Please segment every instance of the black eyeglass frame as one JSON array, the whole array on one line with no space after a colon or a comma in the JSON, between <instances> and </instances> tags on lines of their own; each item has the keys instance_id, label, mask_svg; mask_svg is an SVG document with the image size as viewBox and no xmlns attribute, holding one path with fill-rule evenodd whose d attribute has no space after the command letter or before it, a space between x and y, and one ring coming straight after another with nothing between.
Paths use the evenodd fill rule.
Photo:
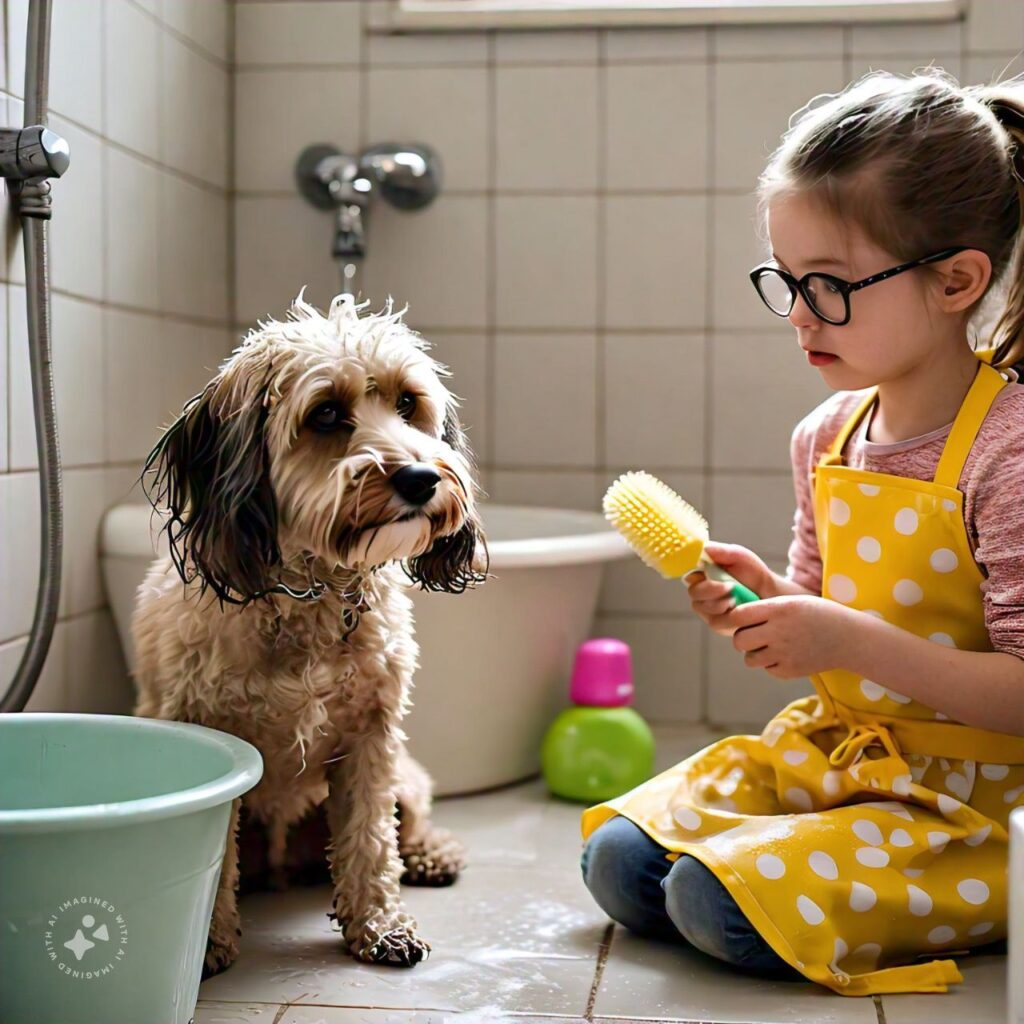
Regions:
<instances>
[{"instance_id":1,"label":"black eyeglass frame","mask_svg":"<svg viewBox=\"0 0 1024 1024\"><path fill-rule=\"evenodd\" d=\"M945 259L971 248L970 246L958 246L945 249L937 253L899 265L855 282L849 282L830 274L822 272L811 272L798 279L769 260L750 271L750 278L759 296L767 307L779 317L789 317L799 292L815 316L829 324L839 326L849 323L851 315L850 293L890 278L911 269ZM843 297L845 314L842 320L831 319L820 312L808 292L806 285L810 278L823 279L836 287ZM784 313L771 306L761 289L760 281L767 273L775 274L786 283L790 291L790 306Z\"/></svg>"}]
</instances>

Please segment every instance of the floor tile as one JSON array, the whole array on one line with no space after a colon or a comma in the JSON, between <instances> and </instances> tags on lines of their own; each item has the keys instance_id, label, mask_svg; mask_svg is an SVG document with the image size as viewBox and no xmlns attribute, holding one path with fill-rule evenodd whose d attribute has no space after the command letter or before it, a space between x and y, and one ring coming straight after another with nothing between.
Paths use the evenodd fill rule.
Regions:
<instances>
[{"instance_id":1,"label":"floor tile","mask_svg":"<svg viewBox=\"0 0 1024 1024\"><path fill-rule=\"evenodd\" d=\"M273 1024L281 1006L275 1003L229 1002L212 1001L200 999L194 1015L194 1024Z\"/></svg>"},{"instance_id":2,"label":"floor tile","mask_svg":"<svg viewBox=\"0 0 1024 1024\"><path fill-rule=\"evenodd\" d=\"M340 939L325 916L330 906L330 888L297 889L283 894L254 894L241 901L243 937L240 957L228 971L204 983L200 992L205 999L257 1001L455 1011L524 1012L571 1016L585 1011L606 920L583 885L578 868L553 870L537 866L527 869L480 865L468 868L453 888L437 890L403 888L404 903L418 922L420 934L434 946L429 959L410 970L370 966L358 963L342 953Z\"/></svg>"},{"instance_id":3,"label":"floor tile","mask_svg":"<svg viewBox=\"0 0 1024 1024\"><path fill-rule=\"evenodd\" d=\"M290 1006L278 1024L586 1024L583 1018L572 1017L541 1016L470 1011L459 1013L440 1011L398 1011L379 1009Z\"/></svg>"},{"instance_id":4,"label":"floor tile","mask_svg":"<svg viewBox=\"0 0 1024 1024\"><path fill-rule=\"evenodd\" d=\"M1007 1019L1006 996L1007 976L1005 955L980 955L975 957L965 957L957 962L964 979L962 984L951 986L947 993L886 995L882 999L885 1024L997 1024L1005 1024Z\"/></svg>"},{"instance_id":5,"label":"floor tile","mask_svg":"<svg viewBox=\"0 0 1024 1024\"><path fill-rule=\"evenodd\" d=\"M403 899L433 948L430 958L410 971L362 966L341 953L339 936L330 929L328 887L246 897L241 904L244 932L240 957L229 971L202 984L196 1024L578 1024L586 1009L601 940L609 923L583 886L579 871L580 817L585 805L553 798L540 779L474 796L442 799L435 804L434 821L457 835L467 846L469 867L451 890L403 889ZM617 926L594 1009L596 1024L627 1020L768 1024L877 1024L876 1007L871 999L844 998L808 982L772 982L740 974L692 949L644 941ZM885 996L885 1024L1002 1024L1005 1019L1005 957L982 956L961 962L965 982L943 995ZM702 727L656 725L656 773L666 769L720 737Z\"/></svg>"},{"instance_id":6,"label":"floor tile","mask_svg":"<svg viewBox=\"0 0 1024 1024\"><path fill-rule=\"evenodd\" d=\"M541 780L536 780L474 796L448 797L435 802L432 819L438 826L451 830L466 847L468 864L501 866L530 865L537 861L542 839L541 824L552 798Z\"/></svg>"},{"instance_id":7,"label":"floor tile","mask_svg":"<svg viewBox=\"0 0 1024 1024\"><path fill-rule=\"evenodd\" d=\"M743 974L687 945L676 946L640 938L616 925L594 1008L595 1017L620 1017L664 1021L712 1021L716 1024L825 1024L876 1024L877 1016L872 998L842 997L808 981L774 981Z\"/></svg>"},{"instance_id":8,"label":"floor tile","mask_svg":"<svg viewBox=\"0 0 1024 1024\"><path fill-rule=\"evenodd\" d=\"M727 734L717 731L711 731L701 726L681 725L679 726L656 726L652 728L656 744L655 767L656 774L664 771L678 763Z\"/></svg>"}]
</instances>

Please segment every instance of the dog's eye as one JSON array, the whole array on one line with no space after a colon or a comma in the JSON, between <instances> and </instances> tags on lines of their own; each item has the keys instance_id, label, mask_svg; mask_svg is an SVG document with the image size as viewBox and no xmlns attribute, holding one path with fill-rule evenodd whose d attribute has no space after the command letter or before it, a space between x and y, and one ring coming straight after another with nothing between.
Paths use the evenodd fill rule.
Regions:
<instances>
[{"instance_id":1,"label":"dog's eye","mask_svg":"<svg viewBox=\"0 0 1024 1024\"><path fill-rule=\"evenodd\" d=\"M396 407L398 412L403 418L407 420L415 413L417 404L417 399L415 394L406 390L399 397Z\"/></svg>"},{"instance_id":2,"label":"dog's eye","mask_svg":"<svg viewBox=\"0 0 1024 1024\"><path fill-rule=\"evenodd\" d=\"M336 401L326 401L314 408L307 418L306 424L318 432L332 432L352 425L346 420L344 407Z\"/></svg>"}]
</instances>

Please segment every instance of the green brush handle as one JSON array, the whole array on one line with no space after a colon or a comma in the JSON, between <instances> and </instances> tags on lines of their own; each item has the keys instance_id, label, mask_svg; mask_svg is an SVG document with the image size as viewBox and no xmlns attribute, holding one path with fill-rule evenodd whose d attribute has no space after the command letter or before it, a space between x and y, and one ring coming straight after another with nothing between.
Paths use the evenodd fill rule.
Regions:
<instances>
[{"instance_id":1,"label":"green brush handle","mask_svg":"<svg viewBox=\"0 0 1024 1024\"><path fill-rule=\"evenodd\" d=\"M732 576L718 565L708 559L702 559L696 571L702 571L707 578L726 583L731 585L731 594L737 606L759 600L759 596Z\"/></svg>"}]
</instances>

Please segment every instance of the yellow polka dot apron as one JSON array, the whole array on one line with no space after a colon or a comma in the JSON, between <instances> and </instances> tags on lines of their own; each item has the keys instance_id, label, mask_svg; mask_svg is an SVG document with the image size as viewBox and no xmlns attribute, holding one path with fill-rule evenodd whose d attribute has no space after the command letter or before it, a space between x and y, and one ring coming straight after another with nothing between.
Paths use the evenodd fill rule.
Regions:
<instances>
[{"instance_id":1,"label":"yellow polka dot apron","mask_svg":"<svg viewBox=\"0 0 1024 1024\"><path fill-rule=\"evenodd\" d=\"M585 810L581 823L584 839L614 814L626 816L666 849L669 860L691 854L713 871L773 950L807 977L844 995L945 990L963 979L950 955L1006 936L1007 815L1024 794L1024 738L967 726L876 682L838 668L812 676L816 694L793 701L769 722L760 735L723 738L624 795ZM816 528L823 561L823 595L936 642L974 651L992 651L984 623L980 571L971 553L957 482L975 436L1004 379L988 362L987 349L943 449L934 482L864 471L842 465L844 443L875 400L877 388L865 397L813 471Z\"/></svg>"}]
</instances>

